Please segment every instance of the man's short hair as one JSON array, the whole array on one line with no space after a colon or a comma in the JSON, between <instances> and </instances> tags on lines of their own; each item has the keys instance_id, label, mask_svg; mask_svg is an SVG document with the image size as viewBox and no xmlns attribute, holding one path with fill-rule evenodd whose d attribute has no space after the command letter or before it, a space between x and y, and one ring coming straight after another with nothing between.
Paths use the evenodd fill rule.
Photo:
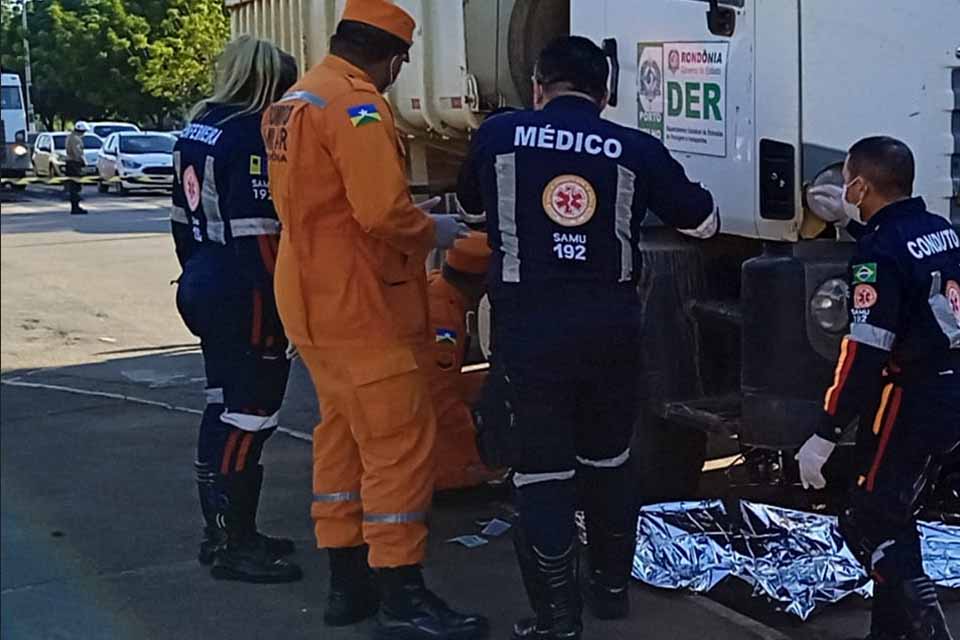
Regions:
<instances>
[{"instance_id":1,"label":"man's short hair","mask_svg":"<svg viewBox=\"0 0 960 640\"><path fill-rule=\"evenodd\" d=\"M855 143L848 152L848 167L852 176L861 176L868 180L883 196L896 198L912 196L913 184L915 176L915 166L914 157L908 146L900 140L885 136L866 137Z\"/></svg>"},{"instance_id":2,"label":"man's short hair","mask_svg":"<svg viewBox=\"0 0 960 640\"><path fill-rule=\"evenodd\" d=\"M352 62L362 65L373 64L387 60L397 55L405 55L409 49L409 45L401 39L386 31L365 23L349 20L342 20L338 23L336 33L331 37L330 50L332 54L347 58Z\"/></svg>"},{"instance_id":3,"label":"man's short hair","mask_svg":"<svg viewBox=\"0 0 960 640\"><path fill-rule=\"evenodd\" d=\"M589 39L581 36L564 36L551 41L541 52L535 67L535 79L547 89L563 83L565 90L584 93L599 101L607 95L607 87L609 68L606 56L601 48Z\"/></svg>"}]
</instances>

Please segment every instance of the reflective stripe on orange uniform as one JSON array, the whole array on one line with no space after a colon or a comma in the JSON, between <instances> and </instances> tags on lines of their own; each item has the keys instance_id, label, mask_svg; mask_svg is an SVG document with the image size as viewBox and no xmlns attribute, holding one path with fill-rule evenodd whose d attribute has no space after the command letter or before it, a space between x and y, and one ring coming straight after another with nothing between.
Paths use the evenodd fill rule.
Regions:
<instances>
[{"instance_id":1,"label":"reflective stripe on orange uniform","mask_svg":"<svg viewBox=\"0 0 960 640\"><path fill-rule=\"evenodd\" d=\"M413 204L407 185L401 150L390 109L364 72L339 57L330 56L311 70L264 115L263 130L269 157L272 195L282 226L275 285L278 308L287 333L308 366L317 392L323 421L314 431L313 505L311 510L318 547L342 547L368 542L372 567L415 565L423 560L427 530L425 519L433 489L433 446L436 424L425 377L420 369L428 337L425 259L434 242L434 222Z\"/></svg>"}]
</instances>

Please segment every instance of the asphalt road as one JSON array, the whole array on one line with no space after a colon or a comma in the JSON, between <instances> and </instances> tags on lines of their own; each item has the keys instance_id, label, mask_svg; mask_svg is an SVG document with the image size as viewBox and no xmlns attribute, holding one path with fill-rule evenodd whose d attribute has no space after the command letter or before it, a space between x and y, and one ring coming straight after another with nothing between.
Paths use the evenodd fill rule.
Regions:
<instances>
[{"instance_id":1,"label":"asphalt road","mask_svg":"<svg viewBox=\"0 0 960 640\"><path fill-rule=\"evenodd\" d=\"M71 216L57 189L31 187L25 194L5 194L0 217L0 303L2 310L0 426L2 537L0 560L0 634L5 639L131 639L366 638L370 624L331 632L320 624L326 588L326 556L314 550L309 518L310 432L315 419L312 391L303 371L296 367L282 415L283 430L266 447L267 478L260 522L264 530L291 535L299 544L295 560L305 568L305 581L291 585L261 586L216 582L194 561L200 526L192 475L193 452L204 377L195 339L184 329L174 309L172 280L179 274L169 237L165 196L103 196L86 193L89 216ZM587 638L659 638L675 640L838 639L865 633L867 616L863 603L852 601L825 610L803 626L783 617L760 615L750 603L738 607L754 619L703 597L654 590L636 585L631 591L635 615L619 623L588 622ZM511 621L526 611L510 542L503 537L472 551L444 541L477 530L476 520L511 513L503 494L492 489L438 497L433 516L427 580L456 605L485 612L493 618L494 638L507 638ZM960 629L960 604L949 604L949 615Z\"/></svg>"}]
</instances>

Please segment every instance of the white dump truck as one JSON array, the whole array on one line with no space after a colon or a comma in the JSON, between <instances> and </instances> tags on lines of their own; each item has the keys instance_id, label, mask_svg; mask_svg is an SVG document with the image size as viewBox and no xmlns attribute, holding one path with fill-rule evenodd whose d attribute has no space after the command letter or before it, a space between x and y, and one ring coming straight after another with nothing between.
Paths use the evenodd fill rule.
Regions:
<instances>
[{"instance_id":1,"label":"white dump truck","mask_svg":"<svg viewBox=\"0 0 960 640\"><path fill-rule=\"evenodd\" d=\"M960 225L960 7L958 0L514 0L396 0L418 20L411 61L388 96L408 141L409 176L415 191L449 192L471 135L489 111L501 106L529 105L532 66L539 49L553 37L567 33L587 36L603 46L611 61L610 105L604 116L662 139L691 175L712 190L721 210L723 237L708 243L688 242L650 217L641 245L645 263L639 290L645 309L643 407L644 472L663 490L652 499L688 492L704 458L703 442L681 426L717 436L709 439L716 454L731 445L745 454L760 485L789 484L784 452L799 446L812 431L847 323L845 266L852 247L848 237L817 220L804 206L803 185L841 181L838 164L851 143L866 135L887 134L907 141L917 160L916 190L932 209ZM295 55L304 69L320 61L344 4L343 0L226 0L235 34L250 33L270 39Z\"/></svg>"}]
</instances>

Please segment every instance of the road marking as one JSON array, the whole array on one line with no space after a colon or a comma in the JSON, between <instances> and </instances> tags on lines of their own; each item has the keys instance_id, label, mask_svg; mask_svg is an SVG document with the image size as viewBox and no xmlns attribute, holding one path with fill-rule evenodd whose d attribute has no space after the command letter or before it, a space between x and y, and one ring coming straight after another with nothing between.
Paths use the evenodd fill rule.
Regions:
<instances>
[{"instance_id":1,"label":"road marking","mask_svg":"<svg viewBox=\"0 0 960 640\"><path fill-rule=\"evenodd\" d=\"M195 409L123 394L89 390L59 385L29 382L24 381L18 378L0 379L0 384L13 387L28 388L63 392L78 395L111 399L164 409L166 410L194 415L202 415L204 411ZM312 443L312 436L306 433L278 426L278 432L299 440Z\"/></svg>"},{"instance_id":2,"label":"road marking","mask_svg":"<svg viewBox=\"0 0 960 640\"><path fill-rule=\"evenodd\" d=\"M4 248L11 249L17 249L43 247L74 245L97 243L151 239L170 235L166 233L154 232L149 235L138 235L82 240L73 240L50 242L45 242L22 244L10 244L4 245ZM24 235L31 232L21 232L16 235ZM74 230L70 229L64 231L69 232Z\"/></svg>"}]
</instances>

